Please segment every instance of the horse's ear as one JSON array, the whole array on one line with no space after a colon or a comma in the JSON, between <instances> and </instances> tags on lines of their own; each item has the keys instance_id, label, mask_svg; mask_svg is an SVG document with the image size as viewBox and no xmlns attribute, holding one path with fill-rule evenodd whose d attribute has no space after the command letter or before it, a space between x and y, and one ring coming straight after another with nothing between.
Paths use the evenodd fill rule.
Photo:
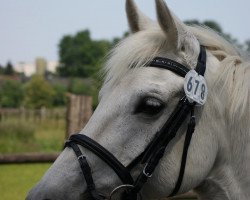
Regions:
<instances>
[{"instance_id":1,"label":"horse's ear","mask_svg":"<svg viewBox=\"0 0 250 200\"><path fill-rule=\"evenodd\" d=\"M147 27L152 26L153 22L153 21L142 13L137 7L133 0L126 0L126 10L128 21L130 28L131 32L135 33L136 32L147 29Z\"/></svg>"},{"instance_id":2,"label":"horse's ear","mask_svg":"<svg viewBox=\"0 0 250 200\"><path fill-rule=\"evenodd\" d=\"M156 6L158 22L162 29L164 31L168 38L168 43L169 41L170 45L177 48L178 46L178 28L173 16L172 15L169 9L163 0L156 0Z\"/></svg>"}]
</instances>

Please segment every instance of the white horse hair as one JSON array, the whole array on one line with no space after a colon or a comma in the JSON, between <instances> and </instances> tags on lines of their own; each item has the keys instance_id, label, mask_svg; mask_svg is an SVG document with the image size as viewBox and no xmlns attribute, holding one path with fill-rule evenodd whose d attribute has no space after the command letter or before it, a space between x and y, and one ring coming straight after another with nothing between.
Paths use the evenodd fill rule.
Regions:
<instances>
[{"instance_id":1,"label":"white horse hair","mask_svg":"<svg viewBox=\"0 0 250 200\"><path fill-rule=\"evenodd\" d=\"M177 103L178 99L183 95L183 78L167 70L148 67L143 67L153 58L157 56L170 58L191 68L195 68L199 51L199 45L205 46L207 54L207 69L205 75L209 91L206 105L196 108L197 125L189 149L184 178L178 195L193 189L202 200L250 200L250 65L249 58L244 58L239 51L215 32L205 27L184 25L174 14L170 12L163 0L156 0L156 6L158 22L153 21L140 12L132 0L126 0L127 15L132 34L117 45L110 54L104 68L105 80L100 93L100 102L89 122L81 132L92 138L109 150L125 165L129 164L134 158L141 153L167 119ZM71 148L66 148L37 185L28 195L27 200L58 199L81 200L86 189L86 184L82 176L78 162ZM151 178L144 186L141 193L144 199L164 198L172 192L178 177L186 125L185 121L176 136L167 148L163 158ZM107 194L114 188L122 183L112 170L100 159L87 150L82 148L91 166L94 180L98 190ZM149 116L142 113L135 113L136 107L146 97L158 104L162 103L165 105L163 110L155 116ZM140 165L133 170L132 175L136 177L140 169Z\"/></svg>"}]
</instances>

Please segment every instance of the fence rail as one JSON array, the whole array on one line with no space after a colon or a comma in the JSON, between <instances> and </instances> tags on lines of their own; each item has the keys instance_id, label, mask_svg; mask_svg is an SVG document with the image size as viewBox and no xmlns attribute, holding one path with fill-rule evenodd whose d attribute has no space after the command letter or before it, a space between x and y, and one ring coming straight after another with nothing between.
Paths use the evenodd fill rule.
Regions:
<instances>
[{"instance_id":1,"label":"fence rail","mask_svg":"<svg viewBox=\"0 0 250 200\"><path fill-rule=\"evenodd\" d=\"M0 108L0 122L3 121L14 118L19 120L32 121L41 121L45 119L56 119L54 120L64 119L66 115L66 108L50 108L50 109L43 107L45 108L37 109L33 109L19 108L13 109L15 108Z\"/></svg>"},{"instance_id":2,"label":"fence rail","mask_svg":"<svg viewBox=\"0 0 250 200\"><path fill-rule=\"evenodd\" d=\"M59 153L20 153L18 154L0 154L0 164L10 164L27 163L39 163L50 162L54 162L57 157L58 157Z\"/></svg>"}]
</instances>

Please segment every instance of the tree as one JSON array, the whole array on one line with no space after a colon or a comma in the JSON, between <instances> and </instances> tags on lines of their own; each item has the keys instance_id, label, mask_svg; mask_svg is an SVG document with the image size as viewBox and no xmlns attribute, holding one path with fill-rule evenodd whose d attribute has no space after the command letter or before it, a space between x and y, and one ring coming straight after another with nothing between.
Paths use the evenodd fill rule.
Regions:
<instances>
[{"instance_id":1,"label":"tree","mask_svg":"<svg viewBox=\"0 0 250 200\"><path fill-rule=\"evenodd\" d=\"M206 20L202 23L206 26L209 27L219 33L223 33L222 27L216 22L211 20Z\"/></svg>"},{"instance_id":2,"label":"tree","mask_svg":"<svg viewBox=\"0 0 250 200\"><path fill-rule=\"evenodd\" d=\"M12 64L10 63L12 62L8 62L4 70L4 74L7 75L13 75L14 73L14 69Z\"/></svg>"},{"instance_id":3,"label":"tree","mask_svg":"<svg viewBox=\"0 0 250 200\"><path fill-rule=\"evenodd\" d=\"M88 95L93 97L93 108L97 108L96 107L98 103L98 98L99 90L101 86L101 83L99 79L97 78L90 80L91 79L87 79L71 78L70 83L68 87L68 92L79 95Z\"/></svg>"},{"instance_id":4,"label":"tree","mask_svg":"<svg viewBox=\"0 0 250 200\"><path fill-rule=\"evenodd\" d=\"M25 106L33 108L49 107L52 106L54 97L55 96L55 92L51 84L45 80L42 76L36 75L34 75L30 81L29 81L25 87L25 96L24 100Z\"/></svg>"},{"instance_id":5,"label":"tree","mask_svg":"<svg viewBox=\"0 0 250 200\"><path fill-rule=\"evenodd\" d=\"M55 94L53 100L53 106L64 106L66 103L66 95L67 89L64 85L60 84L55 84L54 86L53 84L53 88L55 92Z\"/></svg>"},{"instance_id":6,"label":"tree","mask_svg":"<svg viewBox=\"0 0 250 200\"><path fill-rule=\"evenodd\" d=\"M19 81L9 80L8 80L0 83L0 107L16 108L20 106L23 100L24 95L22 86Z\"/></svg>"},{"instance_id":7,"label":"tree","mask_svg":"<svg viewBox=\"0 0 250 200\"><path fill-rule=\"evenodd\" d=\"M222 28L216 21L210 20L206 20L202 22L199 21L195 19L196 20L187 20L184 22L188 25L204 25L212 29L218 33L228 41L237 47L241 49L243 48L243 45L239 43L237 39L231 36L231 34L227 33L224 32Z\"/></svg>"},{"instance_id":8,"label":"tree","mask_svg":"<svg viewBox=\"0 0 250 200\"><path fill-rule=\"evenodd\" d=\"M246 51L250 52L250 39L246 41L245 42L245 47Z\"/></svg>"},{"instance_id":9,"label":"tree","mask_svg":"<svg viewBox=\"0 0 250 200\"><path fill-rule=\"evenodd\" d=\"M188 20L184 21L185 24L190 25L204 25L210 28L219 33L223 33L223 31L221 27L216 21L210 20L206 20L202 22L199 21L195 19L191 20Z\"/></svg>"},{"instance_id":10,"label":"tree","mask_svg":"<svg viewBox=\"0 0 250 200\"><path fill-rule=\"evenodd\" d=\"M100 62L109 49L111 45L109 41L105 40L92 40L90 36L90 32L87 30L79 32L75 36L68 35L64 36L61 40L59 44L59 53L60 61L61 65L59 66L58 71L59 75L66 77L90 77L99 70L99 66Z\"/></svg>"},{"instance_id":11,"label":"tree","mask_svg":"<svg viewBox=\"0 0 250 200\"><path fill-rule=\"evenodd\" d=\"M4 69L2 65L0 63L0 74L3 74L4 73Z\"/></svg>"},{"instance_id":12,"label":"tree","mask_svg":"<svg viewBox=\"0 0 250 200\"><path fill-rule=\"evenodd\" d=\"M119 41L123 39L129 35L129 32L127 31L125 32L124 33L122 37L117 37L113 38L112 43L111 41L112 46L115 46Z\"/></svg>"}]
</instances>

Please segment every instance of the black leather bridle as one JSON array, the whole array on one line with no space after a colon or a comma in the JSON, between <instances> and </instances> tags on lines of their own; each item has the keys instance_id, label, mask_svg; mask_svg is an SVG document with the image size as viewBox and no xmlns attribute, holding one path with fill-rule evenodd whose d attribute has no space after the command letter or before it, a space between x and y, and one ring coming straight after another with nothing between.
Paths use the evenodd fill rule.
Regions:
<instances>
[{"instance_id":1,"label":"black leather bridle","mask_svg":"<svg viewBox=\"0 0 250 200\"><path fill-rule=\"evenodd\" d=\"M163 156L166 148L171 140L175 137L178 130L189 114L190 117L185 138L183 150L179 175L174 189L169 196L174 196L179 191L183 178L185 170L188 149L195 127L195 119L194 110L195 102L190 103L185 95L180 101L163 126L155 135L152 141L147 146L145 150L138 156L126 167L111 153L95 141L85 135L79 134L72 135L65 144L65 147L71 147L74 151L78 159L84 177L87 185L87 190L92 198L95 200L102 200L106 198L98 193L95 188L95 185L92 176L91 169L85 157L78 146L79 145L91 151L95 154L114 170L114 171L127 189L122 196L122 200L136 200L138 194L144 185L151 176L159 162ZM177 62L167 58L156 57L146 66L151 67L155 67L169 70L184 78L190 70L189 68ZM206 68L206 52L204 47L200 45L200 51L195 71L200 75L204 76ZM135 180L131 177L130 171L140 163L144 165L143 169Z\"/></svg>"}]
</instances>

